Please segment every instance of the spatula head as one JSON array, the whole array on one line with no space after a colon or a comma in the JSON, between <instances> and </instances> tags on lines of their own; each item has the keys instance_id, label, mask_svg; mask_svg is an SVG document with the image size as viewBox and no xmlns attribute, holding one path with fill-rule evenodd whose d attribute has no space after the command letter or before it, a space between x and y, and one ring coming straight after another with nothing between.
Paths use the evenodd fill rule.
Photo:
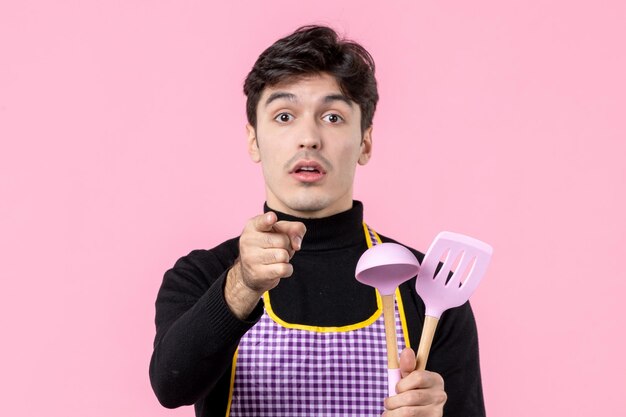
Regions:
<instances>
[{"instance_id":1,"label":"spatula head","mask_svg":"<svg viewBox=\"0 0 626 417\"><path fill-rule=\"evenodd\" d=\"M441 232L435 239L428 250L421 265L416 282L416 290L425 303L426 309L426 315L439 318L445 310L462 305L469 299L483 277L491 258L493 250L491 246L481 241L462 234L450 232Z\"/></svg>"}]
</instances>

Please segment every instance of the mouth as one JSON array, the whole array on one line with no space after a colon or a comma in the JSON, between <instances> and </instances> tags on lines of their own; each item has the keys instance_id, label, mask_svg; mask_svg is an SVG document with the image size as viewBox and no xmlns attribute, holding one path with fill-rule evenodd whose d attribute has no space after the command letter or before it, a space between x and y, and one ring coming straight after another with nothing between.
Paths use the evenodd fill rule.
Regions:
<instances>
[{"instance_id":1,"label":"mouth","mask_svg":"<svg viewBox=\"0 0 626 417\"><path fill-rule=\"evenodd\" d=\"M326 170L318 162L314 161L309 161L303 160L297 162L288 173L293 176L298 180L302 182L310 183L318 181L322 179L326 173Z\"/></svg>"}]
</instances>

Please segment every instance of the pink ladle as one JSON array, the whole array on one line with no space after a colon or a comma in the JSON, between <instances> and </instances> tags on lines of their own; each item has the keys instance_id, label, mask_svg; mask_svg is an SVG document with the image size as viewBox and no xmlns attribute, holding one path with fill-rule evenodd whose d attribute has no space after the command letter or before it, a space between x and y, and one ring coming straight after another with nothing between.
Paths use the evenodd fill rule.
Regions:
<instances>
[{"instance_id":1,"label":"pink ladle","mask_svg":"<svg viewBox=\"0 0 626 417\"><path fill-rule=\"evenodd\" d=\"M359 282L376 288L381 295L385 328L387 351L389 395L396 395L396 385L400 379L395 317L395 290L400 284L416 275L419 269L419 263L413 253L403 246L395 243L380 243L365 251L357 263L356 272L356 278Z\"/></svg>"}]
</instances>

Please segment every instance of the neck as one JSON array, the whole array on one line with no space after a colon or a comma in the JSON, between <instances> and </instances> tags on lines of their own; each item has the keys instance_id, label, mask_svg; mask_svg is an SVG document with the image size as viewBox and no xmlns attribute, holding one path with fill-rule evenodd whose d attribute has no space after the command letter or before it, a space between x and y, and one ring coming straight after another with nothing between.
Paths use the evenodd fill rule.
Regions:
<instances>
[{"instance_id":1,"label":"neck","mask_svg":"<svg viewBox=\"0 0 626 417\"><path fill-rule=\"evenodd\" d=\"M278 211L266 204L265 211L274 211L277 215L279 220L294 221L299 221L305 224L307 231L304 237L302 246L303 250L312 249L317 250L339 248L353 245L361 242L364 238L363 225L363 205L358 201L354 201L352 205L345 211L328 216L317 218L295 216L292 214Z\"/></svg>"}]
</instances>

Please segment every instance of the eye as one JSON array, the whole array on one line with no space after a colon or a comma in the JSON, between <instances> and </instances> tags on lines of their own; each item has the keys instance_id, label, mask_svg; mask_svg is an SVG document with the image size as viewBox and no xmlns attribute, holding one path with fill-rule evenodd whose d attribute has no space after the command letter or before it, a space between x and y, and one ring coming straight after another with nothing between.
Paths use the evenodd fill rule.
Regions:
<instances>
[{"instance_id":1,"label":"eye","mask_svg":"<svg viewBox=\"0 0 626 417\"><path fill-rule=\"evenodd\" d=\"M273 119L280 123L287 123L293 120L294 118L294 116L290 114L285 112L282 112L280 113Z\"/></svg>"},{"instance_id":2,"label":"eye","mask_svg":"<svg viewBox=\"0 0 626 417\"><path fill-rule=\"evenodd\" d=\"M329 123L334 124L336 124L344 121L343 117L339 115L334 113L332 113L325 115L322 119Z\"/></svg>"}]
</instances>

